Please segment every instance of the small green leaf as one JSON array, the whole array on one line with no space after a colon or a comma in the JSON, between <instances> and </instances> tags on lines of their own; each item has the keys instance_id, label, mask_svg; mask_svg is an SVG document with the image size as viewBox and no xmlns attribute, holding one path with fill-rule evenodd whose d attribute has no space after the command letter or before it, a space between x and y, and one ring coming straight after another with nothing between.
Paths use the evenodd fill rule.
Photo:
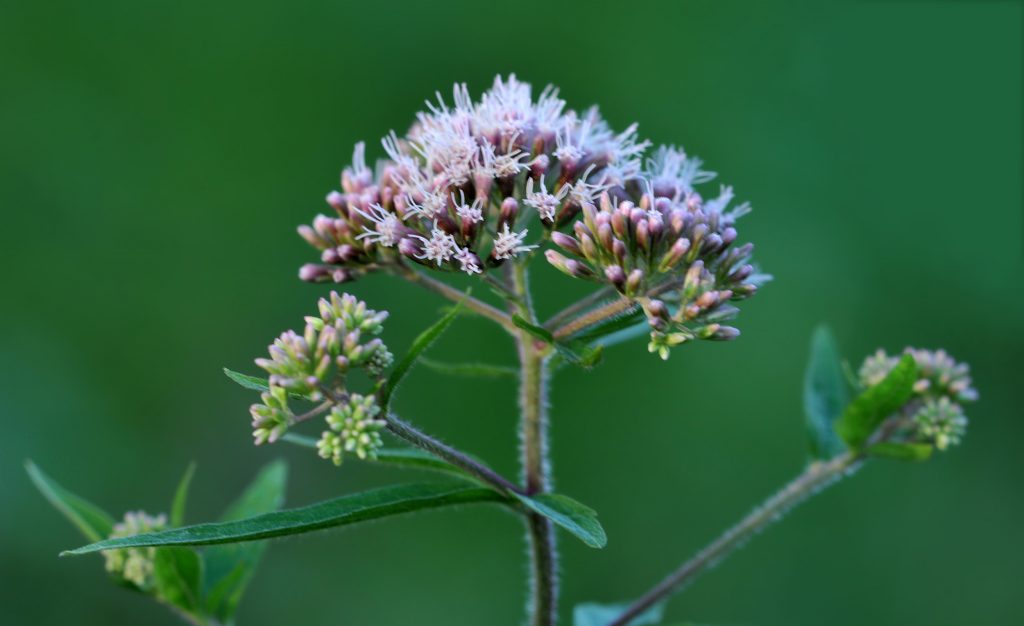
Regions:
<instances>
[{"instance_id":1,"label":"small green leaf","mask_svg":"<svg viewBox=\"0 0 1024 626\"><path fill-rule=\"evenodd\" d=\"M842 415L836 422L836 430L849 447L854 450L861 450L868 439L886 418L904 406L913 393L913 386L917 379L917 366L912 356L904 355L898 363L881 382L868 388L853 400Z\"/></svg>"},{"instance_id":2,"label":"small green leaf","mask_svg":"<svg viewBox=\"0 0 1024 626\"><path fill-rule=\"evenodd\" d=\"M196 465L193 461L188 466L177 487L171 508L170 517L170 526L175 527L183 525L185 510L189 487L195 472Z\"/></svg>"},{"instance_id":3,"label":"small green leaf","mask_svg":"<svg viewBox=\"0 0 1024 626\"><path fill-rule=\"evenodd\" d=\"M246 375L229 369L225 367L223 370L226 376L244 388L262 392L269 391L269 384L267 378ZM289 392L288 396L294 398L305 400L311 400L308 396L301 394Z\"/></svg>"},{"instance_id":4,"label":"small green leaf","mask_svg":"<svg viewBox=\"0 0 1024 626\"><path fill-rule=\"evenodd\" d=\"M803 396L810 451L813 459L827 459L845 450L845 445L835 432L833 424L842 413L849 401L849 396L844 378L841 361L834 338L828 328L823 325L816 328L812 337L810 357L805 374Z\"/></svg>"},{"instance_id":5,"label":"small green leaf","mask_svg":"<svg viewBox=\"0 0 1024 626\"><path fill-rule=\"evenodd\" d=\"M518 378L518 372L514 367L500 366L481 363L445 363L421 357L419 363L424 366L439 373L454 376L472 378L486 378L490 379L505 378Z\"/></svg>"},{"instance_id":6,"label":"small green leaf","mask_svg":"<svg viewBox=\"0 0 1024 626\"><path fill-rule=\"evenodd\" d=\"M436 322L424 331L414 340L410 349L396 365L392 371L382 391L382 406L387 409L395 390L411 368L419 358L445 331L457 318L464 300L457 303L452 309ZM465 294L468 298L469 291Z\"/></svg>"},{"instance_id":7,"label":"small green leaf","mask_svg":"<svg viewBox=\"0 0 1024 626\"><path fill-rule=\"evenodd\" d=\"M592 603L575 605L573 616L573 626L607 626L629 608L630 603L607 605ZM660 601L630 621L627 626L640 626L655 625L660 623L663 615L665 603Z\"/></svg>"},{"instance_id":8,"label":"small green leaf","mask_svg":"<svg viewBox=\"0 0 1024 626\"><path fill-rule=\"evenodd\" d=\"M539 340L553 347L560 358L569 363L580 366L586 369L590 369L599 363L603 355L603 345L589 345L585 342L577 340L569 343L556 341L550 331L529 322L520 316L513 314L512 319L514 324Z\"/></svg>"},{"instance_id":9,"label":"small green leaf","mask_svg":"<svg viewBox=\"0 0 1024 626\"><path fill-rule=\"evenodd\" d=\"M101 541L63 553L70 555L77 555L115 548L150 546L192 546L236 543L306 533L406 513L473 502L501 502L504 498L493 490L458 481L452 482L396 485L344 496L303 507L273 512L235 521L201 524L163 531Z\"/></svg>"},{"instance_id":10,"label":"small green leaf","mask_svg":"<svg viewBox=\"0 0 1024 626\"><path fill-rule=\"evenodd\" d=\"M26 469L32 481L45 498L74 525L78 528L87 539L94 542L103 539L111 534L114 520L110 515L98 507L68 491L55 482L30 460L26 464Z\"/></svg>"},{"instance_id":11,"label":"small green leaf","mask_svg":"<svg viewBox=\"0 0 1024 626\"><path fill-rule=\"evenodd\" d=\"M929 459L933 451L933 445L924 443L904 443L882 442L871 446L868 450L869 456L911 461L923 461Z\"/></svg>"},{"instance_id":12,"label":"small green leaf","mask_svg":"<svg viewBox=\"0 0 1024 626\"><path fill-rule=\"evenodd\" d=\"M200 608L200 592L202 572L202 564L198 552L187 548L161 548L156 551L153 566L154 581L157 595L165 601L189 613L196 613Z\"/></svg>"},{"instance_id":13,"label":"small green leaf","mask_svg":"<svg viewBox=\"0 0 1024 626\"><path fill-rule=\"evenodd\" d=\"M516 498L531 510L549 519L582 541L588 546L594 548L603 548L607 543L607 538L604 530L597 518L597 513L592 509L567 496L559 494L540 494L532 497L524 495L514 494Z\"/></svg>"},{"instance_id":14,"label":"small green leaf","mask_svg":"<svg viewBox=\"0 0 1024 626\"><path fill-rule=\"evenodd\" d=\"M203 552L203 562L205 573L203 584L206 611L223 621L230 621L247 586L256 569L266 547L264 541L255 543L215 546ZM229 506L220 519L224 522L236 521L277 510L283 505L287 476L287 465L280 459L265 466L237 500Z\"/></svg>"}]
</instances>

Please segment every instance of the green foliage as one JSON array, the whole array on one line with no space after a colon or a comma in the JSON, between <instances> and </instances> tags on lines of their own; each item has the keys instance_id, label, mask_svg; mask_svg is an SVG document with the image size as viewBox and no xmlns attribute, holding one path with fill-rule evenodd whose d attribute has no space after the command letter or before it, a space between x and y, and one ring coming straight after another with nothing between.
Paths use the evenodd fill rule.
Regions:
<instances>
[{"instance_id":1,"label":"green foliage","mask_svg":"<svg viewBox=\"0 0 1024 626\"><path fill-rule=\"evenodd\" d=\"M421 357L419 363L425 367L439 373L458 377L491 379L508 378L518 378L518 370L513 367L495 365L480 363L447 363Z\"/></svg>"},{"instance_id":2,"label":"green foliage","mask_svg":"<svg viewBox=\"0 0 1024 626\"><path fill-rule=\"evenodd\" d=\"M381 404L386 412L390 404L390 400L399 384L419 358L447 329L459 315L464 299L450 309L446 314L416 337L407 353L397 363L393 369L381 392Z\"/></svg>"},{"instance_id":3,"label":"green foliage","mask_svg":"<svg viewBox=\"0 0 1024 626\"><path fill-rule=\"evenodd\" d=\"M606 533L597 519L597 513L592 509L567 496L559 494L540 494L532 497L516 494L517 499L531 510L546 517L582 541L588 546L594 548L603 548L607 543Z\"/></svg>"},{"instance_id":4,"label":"green foliage","mask_svg":"<svg viewBox=\"0 0 1024 626\"><path fill-rule=\"evenodd\" d=\"M115 580L118 584L147 593L178 610L192 622L207 624L211 618L222 623L230 623L246 583L251 577L264 548L260 541L239 546L218 547L202 552L184 547L161 547L152 553L152 580L141 587L116 575ZM106 513L60 486L30 461L26 465L30 477L46 498L76 526L90 541L103 543L117 540L105 539L114 531L114 520ZM237 519L278 508L282 502L287 471L283 462L277 461L264 468L250 486L225 514L225 519ZM190 463L176 489L171 508L172 527L183 520L188 490L195 472L195 465ZM121 537L118 539L130 541L135 537Z\"/></svg>"},{"instance_id":5,"label":"green foliage","mask_svg":"<svg viewBox=\"0 0 1024 626\"><path fill-rule=\"evenodd\" d=\"M31 461L26 461L26 469L32 481L45 498L91 541L97 541L110 535L115 520L102 509L66 490L49 477L36 465Z\"/></svg>"},{"instance_id":6,"label":"green foliage","mask_svg":"<svg viewBox=\"0 0 1024 626\"><path fill-rule=\"evenodd\" d=\"M589 345L581 340L574 340L569 342L557 341L550 331L540 326L535 325L517 315L513 315L512 320L515 325L540 341L551 346L556 352L559 357L570 364L577 365L585 369L591 369L601 361L604 347L600 345Z\"/></svg>"},{"instance_id":7,"label":"green foliage","mask_svg":"<svg viewBox=\"0 0 1024 626\"><path fill-rule=\"evenodd\" d=\"M459 481L442 483L424 483L395 485L335 498L303 507L273 512L237 520L202 524L128 537L105 540L67 551L62 554L79 555L114 548L153 546L195 546L227 544L300 534L417 511L474 502L494 502L502 500L502 496L495 491Z\"/></svg>"},{"instance_id":8,"label":"green foliage","mask_svg":"<svg viewBox=\"0 0 1024 626\"><path fill-rule=\"evenodd\" d=\"M881 442L870 447L868 451L869 455L876 457L912 461L923 461L930 458L934 448L931 444L925 443L910 443L888 442Z\"/></svg>"},{"instance_id":9,"label":"green foliage","mask_svg":"<svg viewBox=\"0 0 1024 626\"><path fill-rule=\"evenodd\" d=\"M904 355L897 364L881 382L868 388L853 400L836 423L836 430L850 449L857 451L862 450L869 438L883 421L906 404L913 392L913 386L917 378L917 366L912 356Z\"/></svg>"},{"instance_id":10,"label":"green foliage","mask_svg":"<svg viewBox=\"0 0 1024 626\"><path fill-rule=\"evenodd\" d=\"M205 609L221 621L228 621L234 614L244 591L261 559L266 547L264 541L239 545L216 546L203 552L205 575L203 583L203 595L205 599ZM287 476L287 464L279 460L270 463L262 469L238 499L228 507L221 517L223 522L235 521L277 510L283 505Z\"/></svg>"},{"instance_id":11,"label":"green foliage","mask_svg":"<svg viewBox=\"0 0 1024 626\"><path fill-rule=\"evenodd\" d=\"M270 389L267 378L248 375L231 370L225 367L223 371L227 377L244 388L255 391L266 392ZM309 400L310 398L305 395L289 392L287 396L298 399Z\"/></svg>"},{"instance_id":12,"label":"green foliage","mask_svg":"<svg viewBox=\"0 0 1024 626\"><path fill-rule=\"evenodd\" d=\"M623 613L631 605L627 603L615 604L611 605L591 603L575 605L573 615L573 626L606 626ZM628 626L636 626L655 625L661 622L666 602L658 602L629 622Z\"/></svg>"},{"instance_id":13,"label":"green foliage","mask_svg":"<svg viewBox=\"0 0 1024 626\"><path fill-rule=\"evenodd\" d=\"M803 399L809 442L810 453L813 459L827 459L843 451L846 447L835 431L834 424L849 402L849 396L843 372L842 363L833 336L827 327L823 325L816 328L812 337L810 356L804 379Z\"/></svg>"},{"instance_id":14,"label":"green foliage","mask_svg":"<svg viewBox=\"0 0 1024 626\"><path fill-rule=\"evenodd\" d=\"M377 450L377 458L367 461L375 463L382 463L412 469L424 469L454 474L464 478L471 478L463 470L441 459L430 452L416 448L392 448L384 447ZM293 433L287 433L281 440L312 449L317 449L317 439Z\"/></svg>"},{"instance_id":15,"label":"green foliage","mask_svg":"<svg viewBox=\"0 0 1024 626\"><path fill-rule=\"evenodd\" d=\"M194 462L189 464L176 490L170 511L170 525L174 527L183 525L188 492L190 485L196 469L196 465Z\"/></svg>"}]
</instances>

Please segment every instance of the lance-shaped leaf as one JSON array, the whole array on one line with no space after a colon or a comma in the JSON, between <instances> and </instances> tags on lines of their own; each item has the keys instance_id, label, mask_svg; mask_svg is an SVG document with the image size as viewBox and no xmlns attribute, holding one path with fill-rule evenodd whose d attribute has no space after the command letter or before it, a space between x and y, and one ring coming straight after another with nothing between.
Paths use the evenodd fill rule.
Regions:
<instances>
[{"instance_id":1,"label":"lance-shaped leaf","mask_svg":"<svg viewBox=\"0 0 1024 626\"><path fill-rule=\"evenodd\" d=\"M517 315L513 315L512 320L515 325L542 342L552 346L560 358L566 362L588 369L593 368L602 360L604 346L600 345L588 345L585 341L575 340L569 342L557 341L549 330L534 324Z\"/></svg>"},{"instance_id":2,"label":"lance-shaped leaf","mask_svg":"<svg viewBox=\"0 0 1024 626\"><path fill-rule=\"evenodd\" d=\"M26 461L26 468L31 480L47 500L73 524L77 527L89 541L98 541L108 536L112 530L114 519L107 513L95 505L79 497L62 487L47 475L31 461Z\"/></svg>"},{"instance_id":3,"label":"lance-shaped leaf","mask_svg":"<svg viewBox=\"0 0 1024 626\"><path fill-rule=\"evenodd\" d=\"M407 484L386 487L341 497L298 508L273 512L235 521L201 524L175 529L101 541L63 553L77 555L115 548L150 546L193 546L237 543L307 533L412 512L475 502L499 502L504 498L493 490L458 481L459 482Z\"/></svg>"},{"instance_id":4,"label":"lance-shaped leaf","mask_svg":"<svg viewBox=\"0 0 1024 626\"><path fill-rule=\"evenodd\" d=\"M431 453L417 448L394 448L386 447L376 450L376 459L365 461L371 463L380 463L412 469L424 469L459 475L464 478L469 477L463 470L443 460ZM315 438L292 433L287 433L282 437L282 441L313 449L317 449L317 442Z\"/></svg>"},{"instance_id":5,"label":"lance-shaped leaf","mask_svg":"<svg viewBox=\"0 0 1024 626\"><path fill-rule=\"evenodd\" d=\"M870 456L910 461L923 461L929 459L933 451L932 444L921 443L881 442L870 447L867 451Z\"/></svg>"},{"instance_id":6,"label":"lance-shaped leaf","mask_svg":"<svg viewBox=\"0 0 1024 626\"><path fill-rule=\"evenodd\" d=\"M425 367L439 373L456 377L492 379L505 378L518 378L518 372L516 368L482 363L447 363L421 357L419 363Z\"/></svg>"},{"instance_id":7,"label":"lance-shaped leaf","mask_svg":"<svg viewBox=\"0 0 1024 626\"><path fill-rule=\"evenodd\" d=\"M247 375L223 367L223 371L227 377L244 388L262 392L269 391L269 383L267 378ZM294 398L306 400L310 400L310 398L302 394L288 392L288 396Z\"/></svg>"},{"instance_id":8,"label":"lance-shaped leaf","mask_svg":"<svg viewBox=\"0 0 1024 626\"><path fill-rule=\"evenodd\" d=\"M185 511L189 488L196 469L196 465L194 462L189 464L184 474L177 487L170 511L170 525L173 527L181 526L184 522Z\"/></svg>"},{"instance_id":9,"label":"lance-shaped leaf","mask_svg":"<svg viewBox=\"0 0 1024 626\"><path fill-rule=\"evenodd\" d=\"M804 379L803 401L811 456L815 459L827 459L843 451L846 447L835 431L834 422L841 415L849 400L841 362L834 338L826 326L818 326L812 336L810 356Z\"/></svg>"},{"instance_id":10,"label":"lance-shaped leaf","mask_svg":"<svg viewBox=\"0 0 1024 626\"><path fill-rule=\"evenodd\" d=\"M203 593L206 611L223 621L230 621L236 610L239 602L261 559L266 546L263 542L217 546L203 552L203 564L205 572L203 583ZM229 506L221 518L222 522L237 521L277 510L283 505L287 476L287 465L280 459L265 466L237 500Z\"/></svg>"},{"instance_id":11,"label":"lance-shaped leaf","mask_svg":"<svg viewBox=\"0 0 1024 626\"><path fill-rule=\"evenodd\" d=\"M917 379L917 366L912 356L904 355L898 363L881 382L868 388L853 400L836 423L836 430L850 448L857 451L861 450L869 438L886 418L902 408L909 400L913 393L913 386Z\"/></svg>"},{"instance_id":12,"label":"lance-shaped leaf","mask_svg":"<svg viewBox=\"0 0 1024 626\"><path fill-rule=\"evenodd\" d=\"M603 548L607 543L607 536L597 517L597 513L592 509L567 496L559 494L539 494L535 496L517 495L516 498L531 510L547 518L581 540L588 546L594 548Z\"/></svg>"},{"instance_id":13,"label":"lance-shaped leaf","mask_svg":"<svg viewBox=\"0 0 1024 626\"><path fill-rule=\"evenodd\" d=\"M382 391L382 405L386 410L397 387L423 353L439 338L458 316L464 301L460 301L440 319L415 338L410 349L394 367Z\"/></svg>"}]
</instances>

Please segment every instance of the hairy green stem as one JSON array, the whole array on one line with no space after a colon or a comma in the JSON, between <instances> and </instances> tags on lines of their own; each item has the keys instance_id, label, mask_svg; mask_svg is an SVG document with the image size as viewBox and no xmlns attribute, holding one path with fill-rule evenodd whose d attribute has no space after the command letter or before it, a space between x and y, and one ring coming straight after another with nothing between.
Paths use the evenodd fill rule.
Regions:
<instances>
[{"instance_id":1,"label":"hairy green stem","mask_svg":"<svg viewBox=\"0 0 1024 626\"><path fill-rule=\"evenodd\" d=\"M401 264L394 267L393 271L403 278L428 290L455 302L462 302L465 307L497 323L510 333L518 332L510 316L499 309L474 297L468 296L461 291L445 283Z\"/></svg>"},{"instance_id":2,"label":"hairy green stem","mask_svg":"<svg viewBox=\"0 0 1024 626\"><path fill-rule=\"evenodd\" d=\"M718 563L760 530L779 518L784 513L807 498L833 483L858 465L864 457L853 452L845 452L827 461L810 463L802 473L774 495L665 578L616 618L609 626L624 626L655 604L679 590L712 565Z\"/></svg>"},{"instance_id":3,"label":"hairy green stem","mask_svg":"<svg viewBox=\"0 0 1024 626\"><path fill-rule=\"evenodd\" d=\"M461 469L504 494L522 494L523 490L490 468L469 456L417 429L410 424L402 420L392 413L387 416L387 429L393 434L415 446L433 454Z\"/></svg>"},{"instance_id":4,"label":"hairy green stem","mask_svg":"<svg viewBox=\"0 0 1024 626\"><path fill-rule=\"evenodd\" d=\"M547 428L547 378L545 353L535 346L534 337L524 330L519 330L517 338L521 380L519 393L522 471L523 485L528 496L545 492L551 488L550 467L548 459ZM549 519L531 512L527 517L528 539L531 557L531 573L529 609L532 626L553 626L557 621L557 555L553 525ZM517 264L512 271L513 288L519 297L516 307L521 316L535 324L525 265Z\"/></svg>"}]
</instances>

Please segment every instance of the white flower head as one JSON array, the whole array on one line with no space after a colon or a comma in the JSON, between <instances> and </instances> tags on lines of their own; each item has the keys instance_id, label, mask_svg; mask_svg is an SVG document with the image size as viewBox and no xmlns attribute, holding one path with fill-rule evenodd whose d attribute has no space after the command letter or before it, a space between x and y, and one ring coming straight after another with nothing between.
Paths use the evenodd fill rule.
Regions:
<instances>
[{"instance_id":1,"label":"white flower head","mask_svg":"<svg viewBox=\"0 0 1024 626\"><path fill-rule=\"evenodd\" d=\"M528 165L521 161L529 155L515 147L515 142L518 137L518 133L511 135L508 141L508 148L505 153L499 155L493 145L487 142L480 147L480 157L476 159L476 173L487 177L502 178L508 178L516 175Z\"/></svg>"},{"instance_id":2,"label":"white flower head","mask_svg":"<svg viewBox=\"0 0 1024 626\"><path fill-rule=\"evenodd\" d=\"M536 245L523 245L526 236L528 231L525 229L517 233L510 230L508 223L506 222L495 238L493 252L495 258L500 260L513 258L518 254L522 252L527 252L539 246Z\"/></svg>"},{"instance_id":3,"label":"white flower head","mask_svg":"<svg viewBox=\"0 0 1024 626\"><path fill-rule=\"evenodd\" d=\"M460 263L460 269L470 275L483 273L479 263L479 258L469 249L456 246L457 250L454 259Z\"/></svg>"},{"instance_id":4,"label":"white flower head","mask_svg":"<svg viewBox=\"0 0 1024 626\"><path fill-rule=\"evenodd\" d=\"M435 262L439 266L450 259L455 253L458 246L453 236L446 233L438 227L436 222L432 229L430 238L429 239L419 235L411 235L423 243L423 253L417 256L417 258Z\"/></svg>"},{"instance_id":5,"label":"white flower head","mask_svg":"<svg viewBox=\"0 0 1024 626\"><path fill-rule=\"evenodd\" d=\"M363 225L363 233L355 237L359 239L366 239L370 242L386 247L392 247L398 244L401 237L401 221L398 216L386 210L378 204L374 203L369 205L369 212L365 212L357 207L353 207L357 213L372 223L372 227L368 225Z\"/></svg>"},{"instance_id":6,"label":"white flower head","mask_svg":"<svg viewBox=\"0 0 1024 626\"><path fill-rule=\"evenodd\" d=\"M534 179L528 179L526 187L526 197L524 201L526 205L534 207L537 211L541 219L547 221L553 221L558 207L570 191L570 186L563 184L555 194L549 193L544 182L544 176L542 175L539 182L539 189L534 192Z\"/></svg>"},{"instance_id":7,"label":"white flower head","mask_svg":"<svg viewBox=\"0 0 1024 626\"><path fill-rule=\"evenodd\" d=\"M596 166L592 164L578 179L571 187L568 194L571 201L581 207L585 204L592 203L594 198L610 187L602 178L602 183L596 184L587 183L587 179Z\"/></svg>"},{"instance_id":8,"label":"white flower head","mask_svg":"<svg viewBox=\"0 0 1024 626\"><path fill-rule=\"evenodd\" d=\"M459 190L459 201L456 200L454 192L451 195L452 203L455 207L456 214L462 219L474 224L483 221L483 198L477 198L470 204L466 204L464 191Z\"/></svg>"}]
</instances>

